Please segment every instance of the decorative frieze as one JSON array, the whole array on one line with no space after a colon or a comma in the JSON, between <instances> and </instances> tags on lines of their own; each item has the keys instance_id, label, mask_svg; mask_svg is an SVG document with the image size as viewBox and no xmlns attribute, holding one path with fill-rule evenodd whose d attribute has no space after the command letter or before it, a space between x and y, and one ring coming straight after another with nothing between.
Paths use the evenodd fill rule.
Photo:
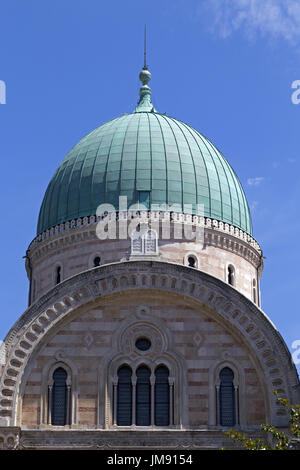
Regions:
<instances>
[{"instance_id":1,"label":"decorative frieze","mask_svg":"<svg viewBox=\"0 0 300 470\"><path fill-rule=\"evenodd\" d=\"M254 238L240 229L233 226L217 220L199 216L186 214L163 212L155 212L149 211L139 215L149 222L162 223L166 220L170 221L171 227L179 223L191 225L193 230L198 227L204 228L204 244L219 247L237 254L244 257L257 267L259 265L262 253L260 246ZM28 252L32 260L38 259L46 255L55 250L63 249L75 243L80 243L97 239L96 232L96 224L101 221L101 217L94 215L92 216L75 219L58 225L44 232L36 237L29 246ZM116 221L124 219L130 223L133 214L127 213L116 213ZM172 239L177 239L174 235Z\"/></svg>"},{"instance_id":2,"label":"decorative frieze","mask_svg":"<svg viewBox=\"0 0 300 470\"><path fill-rule=\"evenodd\" d=\"M229 449L236 447L230 439L226 437L223 431L211 429L202 429L197 431L192 429L150 431L134 430L122 431L90 430L78 431L70 430L54 431L45 430L41 431L29 430L24 430L17 427L8 429L2 427L0 430L0 449L39 450L56 449L79 450L110 450L135 449L176 450L214 449L219 450L225 447ZM248 432L249 437L263 438L261 431L253 429Z\"/></svg>"},{"instance_id":3,"label":"decorative frieze","mask_svg":"<svg viewBox=\"0 0 300 470\"><path fill-rule=\"evenodd\" d=\"M0 427L0 450L14 450L19 449L20 429L19 427Z\"/></svg>"}]
</instances>

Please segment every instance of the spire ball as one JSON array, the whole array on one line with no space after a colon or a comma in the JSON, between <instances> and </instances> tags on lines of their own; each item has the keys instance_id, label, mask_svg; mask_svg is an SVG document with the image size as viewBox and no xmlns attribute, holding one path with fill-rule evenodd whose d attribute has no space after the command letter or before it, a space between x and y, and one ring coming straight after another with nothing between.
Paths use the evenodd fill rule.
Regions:
<instances>
[{"instance_id":1,"label":"spire ball","mask_svg":"<svg viewBox=\"0 0 300 470\"><path fill-rule=\"evenodd\" d=\"M151 74L147 67L143 67L143 68L139 75L139 78L143 85L147 85L148 83L151 79Z\"/></svg>"}]
</instances>

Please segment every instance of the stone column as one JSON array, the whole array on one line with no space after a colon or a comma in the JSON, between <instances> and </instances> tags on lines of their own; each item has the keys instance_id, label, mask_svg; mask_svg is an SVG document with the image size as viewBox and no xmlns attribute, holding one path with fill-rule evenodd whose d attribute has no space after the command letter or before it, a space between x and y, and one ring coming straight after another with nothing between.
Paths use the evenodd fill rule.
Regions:
<instances>
[{"instance_id":1,"label":"stone column","mask_svg":"<svg viewBox=\"0 0 300 470\"><path fill-rule=\"evenodd\" d=\"M174 412L173 414L174 406L173 400L174 394L174 378L169 378L169 423L170 425L174 425Z\"/></svg>"},{"instance_id":2,"label":"stone column","mask_svg":"<svg viewBox=\"0 0 300 470\"><path fill-rule=\"evenodd\" d=\"M52 408L52 385L48 385L48 395L47 418L47 424L51 424L52 420L51 414Z\"/></svg>"},{"instance_id":3,"label":"stone column","mask_svg":"<svg viewBox=\"0 0 300 470\"><path fill-rule=\"evenodd\" d=\"M112 420L114 427L117 423L117 386L118 382L119 381L115 380L113 382L113 415Z\"/></svg>"},{"instance_id":4,"label":"stone column","mask_svg":"<svg viewBox=\"0 0 300 470\"><path fill-rule=\"evenodd\" d=\"M70 425L71 424L71 412L70 408L71 404L71 386L69 385L67 385L67 395L66 412L66 424Z\"/></svg>"},{"instance_id":5,"label":"stone column","mask_svg":"<svg viewBox=\"0 0 300 470\"><path fill-rule=\"evenodd\" d=\"M220 425L220 385L216 385L216 425Z\"/></svg>"},{"instance_id":6,"label":"stone column","mask_svg":"<svg viewBox=\"0 0 300 470\"><path fill-rule=\"evenodd\" d=\"M234 387L235 409L235 423L236 425L240 424L239 421L239 405L238 401L239 397L238 391L238 387L236 384Z\"/></svg>"},{"instance_id":7,"label":"stone column","mask_svg":"<svg viewBox=\"0 0 300 470\"><path fill-rule=\"evenodd\" d=\"M132 377L132 425L136 425L136 387L137 379L135 373Z\"/></svg>"},{"instance_id":8,"label":"stone column","mask_svg":"<svg viewBox=\"0 0 300 470\"><path fill-rule=\"evenodd\" d=\"M150 411L151 413L151 425L154 426L155 424L155 375L152 373L150 377L151 393Z\"/></svg>"}]
</instances>

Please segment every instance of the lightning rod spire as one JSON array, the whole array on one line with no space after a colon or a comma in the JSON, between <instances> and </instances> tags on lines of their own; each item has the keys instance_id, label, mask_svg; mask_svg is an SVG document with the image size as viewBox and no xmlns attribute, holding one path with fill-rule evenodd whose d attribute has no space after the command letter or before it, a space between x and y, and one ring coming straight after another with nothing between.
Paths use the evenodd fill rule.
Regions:
<instances>
[{"instance_id":1,"label":"lightning rod spire","mask_svg":"<svg viewBox=\"0 0 300 470\"><path fill-rule=\"evenodd\" d=\"M146 56L146 25L145 23L144 30L144 69L147 69Z\"/></svg>"},{"instance_id":2,"label":"lightning rod spire","mask_svg":"<svg viewBox=\"0 0 300 470\"><path fill-rule=\"evenodd\" d=\"M151 90L147 83L151 80L151 74L147 67L146 46L146 25L145 23L144 32L144 65L139 75L139 78L142 83L139 93L139 99L138 104L134 111L135 112L157 112L154 107L151 101Z\"/></svg>"}]
</instances>

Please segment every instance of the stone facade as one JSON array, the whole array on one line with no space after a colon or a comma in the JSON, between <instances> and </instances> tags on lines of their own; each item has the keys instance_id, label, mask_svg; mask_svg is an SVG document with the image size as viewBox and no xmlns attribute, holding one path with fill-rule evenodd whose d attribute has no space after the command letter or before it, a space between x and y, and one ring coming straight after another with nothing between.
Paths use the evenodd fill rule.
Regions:
<instances>
[{"instance_id":1,"label":"stone facade","mask_svg":"<svg viewBox=\"0 0 300 470\"><path fill-rule=\"evenodd\" d=\"M64 323L48 342L43 345L33 363L31 371L27 370L27 381L23 392L21 426L35 429L46 422L47 410L47 387L53 366L60 363L65 364L71 371L73 385L72 389L74 406L72 420L73 426L86 426L90 428L99 426L112 427L112 411L109 406L113 397L106 394L108 389L113 391L113 380L117 379L116 372L117 366L128 360L132 364L155 364L166 363L172 371L175 390L175 410L174 423L178 426L196 427L216 424L215 408L210 391L216 387L217 371L220 365L230 365L236 369L239 380L240 422L245 425L253 425L266 420L264 393L259 375L254 365L255 361L246 347L230 329L213 318L211 313L180 296L168 293L164 294L150 290L145 293L137 291L124 292L122 296L113 295L102 299L97 306L80 309L73 320ZM152 347L148 354L140 352L134 348L135 339L142 335L151 338ZM142 305L146 313L139 313L139 308ZM251 401L251 407L244 406Z\"/></svg>"},{"instance_id":2,"label":"stone facade","mask_svg":"<svg viewBox=\"0 0 300 470\"><path fill-rule=\"evenodd\" d=\"M92 268L63 281L33 303L14 325L6 338L6 357L4 370L1 378L0 425L17 431L20 448L37 448L70 447L80 441L83 448L136 448L146 440L150 447L155 447L158 441L166 448L218 448L224 445L224 430L218 421L217 407L218 393L218 375L221 368L228 365L234 372L234 383L238 406L236 428L258 434L262 421L278 426L288 426L288 417L273 395L274 389L294 403L299 403L299 382L295 367L283 340L265 314L250 300L233 287L214 277L197 269L156 260L140 260L117 263ZM125 362L134 367L145 363L151 370L159 364L167 364L173 389L174 413L172 424L166 429L154 426L121 428L115 424L113 398L117 367ZM63 427L49 425L49 388L53 369L61 364L68 373L70 397L70 424ZM135 340L142 333L150 338L152 345L148 352L136 351Z\"/></svg>"},{"instance_id":3,"label":"stone facade","mask_svg":"<svg viewBox=\"0 0 300 470\"><path fill-rule=\"evenodd\" d=\"M195 257L195 268L212 275L223 281L227 282L227 271L229 264L235 268L235 282L234 287L256 303L261 306L259 283L263 267L262 252L257 242L251 237L240 230L218 221L196 216L190 216L190 225L193 231L198 227L203 228L203 242L185 239L182 229L182 239L175 238L181 232L175 227L181 222L183 228L188 216L181 214L175 214L173 219L170 223L170 239L163 239L159 232L159 260L174 263L181 265L187 265L189 256ZM96 217L85 217L56 227L37 237L29 247L28 254L31 270L28 274L31 279L31 303L56 285L55 274L57 267L60 267L61 279L66 279L93 267L93 260L96 256L100 257L102 265L114 263L129 259L131 250L130 238L99 240L96 234ZM144 215L148 220L161 221L170 214L166 214L162 216L155 213L148 213ZM255 297L253 299L253 282L255 282Z\"/></svg>"}]
</instances>

